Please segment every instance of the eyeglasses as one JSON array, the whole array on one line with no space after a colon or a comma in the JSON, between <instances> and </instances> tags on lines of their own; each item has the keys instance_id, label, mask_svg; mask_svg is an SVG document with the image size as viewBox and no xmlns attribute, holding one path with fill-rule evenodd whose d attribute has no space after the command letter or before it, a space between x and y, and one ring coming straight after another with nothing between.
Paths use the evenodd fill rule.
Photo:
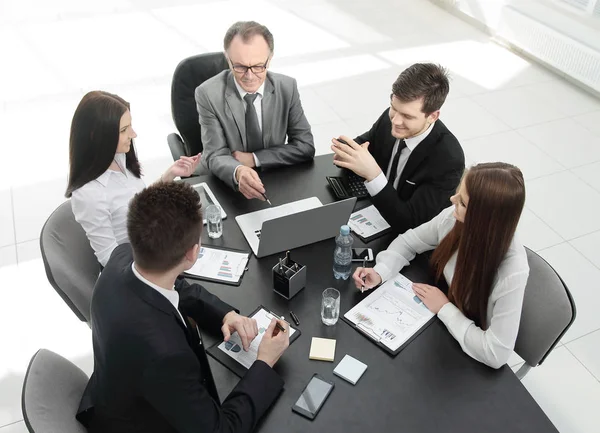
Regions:
<instances>
[{"instance_id":1,"label":"eyeglasses","mask_svg":"<svg viewBox=\"0 0 600 433\"><path fill-rule=\"evenodd\" d=\"M239 64L232 64L232 69L237 73L244 75L246 74L248 70L251 70L255 75L266 72L267 67L267 63L269 59L268 57L263 64L254 65L250 66L247 66Z\"/></svg>"}]
</instances>

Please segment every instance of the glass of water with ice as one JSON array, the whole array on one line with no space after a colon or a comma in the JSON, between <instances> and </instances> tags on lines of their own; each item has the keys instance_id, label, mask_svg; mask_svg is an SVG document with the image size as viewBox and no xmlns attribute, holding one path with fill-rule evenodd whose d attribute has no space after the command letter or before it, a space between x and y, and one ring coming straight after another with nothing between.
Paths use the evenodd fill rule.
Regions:
<instances>
[{"instance_id":1,"label":"glass of water with ice","mask_svg":"<svg viewBox=\"0 0 600 433\"><path fill-rule=\"evenodd\" d=\"M335 325L338 321L340 310L340 292L333 288L328 288L323 291L322 299L321 312L322 321L325 325L330 326Z\"/></svg>"},{"instance_id":2,"label":"glass of water with ice","mask_svg":"<svg viewBox=\"0 0 600 433\"><path fill-rule=\"evenodd\" d=\"M208 236L215 239L221 237L223 233L221 210L219 206L213 204L208 206L205 211L205 216L207 223L208 232Z\"/></svg>"}]
</instances>

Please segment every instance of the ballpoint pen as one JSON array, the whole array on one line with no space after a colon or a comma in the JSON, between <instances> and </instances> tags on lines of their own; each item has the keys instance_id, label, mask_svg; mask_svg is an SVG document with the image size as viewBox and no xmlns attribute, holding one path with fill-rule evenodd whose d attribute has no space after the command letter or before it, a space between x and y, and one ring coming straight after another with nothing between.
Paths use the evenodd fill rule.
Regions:
<instances>
[{"instance_id":1,"label":"ballpoint pen","mask_svg":"<svg viewBox=\"0 0 600 433\"><path fill-rule=\"evenodd\" d=\"M265 193L261 193L262 195L265 199L267 203L271 206L272 206L272 204L268 198Z\"/></svg>"},{"instance_id":2,"label":"ballpoint pen","mask_svg":"<svg viewBox=\"0 0 600 433\"><path fill-rule=\"evenodd\" d=\"M296 325L297 326L301 325L300 324L299 320L295 313L292 311L290 311L290 316L291 316L293 320Z\"/></svg>"},{"instance_id":3,"label":"ballpoint pen","mask_svg":"<svg viewBox=\"0 0 600 433\"><path fill-rule=\"evenodd\" d=\"M363 293L365 288L365 287L364 283L366 279L366 275L362 277L363 283L363 285L361 287L361 293ZM367 258L364 258L363 261L363 269L366 268L367 260Z\"/></svg>"},{"instance_id":4,"label":"ballpoint pen","mask_svg":"<svg viewBox=\"0 0 600 433\"><path fill-rule=\"evenodd\" d=\"M286 329L278 322L277 321L276 326L280 331L285 332L286 332ZM280 317L278 316L272 312L269 312L271 316L272 316L278 320L280 320L285 321L283 317L284 316Z\"/></svg>"}]
</instances>

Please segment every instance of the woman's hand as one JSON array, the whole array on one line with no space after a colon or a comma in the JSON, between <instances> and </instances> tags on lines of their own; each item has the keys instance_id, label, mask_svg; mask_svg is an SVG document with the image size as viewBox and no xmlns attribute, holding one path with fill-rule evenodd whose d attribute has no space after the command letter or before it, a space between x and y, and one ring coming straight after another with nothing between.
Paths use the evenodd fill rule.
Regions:
<instances>
[{"instance_id":1,"label":"woman's hand","mask_svg":"<svg viewBox=\"0 0 600 433\"><path fill-rule=\"evenodd\" d=\"M353 275L353 279L357 288L361 290L361 292L365 290L369 290L378 285L382 282L381 276L372 268L366 268L358 267Z\"/></svg>"},{"instance_id":2,"label":"woman's hand","mask_svg":"<svg viewBox=\"0 0 600 433\"><path fill-rule=\"evenodd\" d=\"M414 292L418 297L426 306L432 313L437 314L441 309L444 305L450 302L446 295L442 291L436 287L425 284L419 283L413 283L412 287Z\"/></svg>"},{"instance_id":3,"label":"woman's hand","mask_svg":"<svg viewBox=\"0 0 600 433\"><path fill-rule=\"evenodd\" d=\"M201 158L201 154L199 154L191 157L181 156L179 160L175 161L171 167L161 176L161 180L166 181L173 181L177 177L188 177L192 175L200 162Z\"/></svg>"}]
</instances>

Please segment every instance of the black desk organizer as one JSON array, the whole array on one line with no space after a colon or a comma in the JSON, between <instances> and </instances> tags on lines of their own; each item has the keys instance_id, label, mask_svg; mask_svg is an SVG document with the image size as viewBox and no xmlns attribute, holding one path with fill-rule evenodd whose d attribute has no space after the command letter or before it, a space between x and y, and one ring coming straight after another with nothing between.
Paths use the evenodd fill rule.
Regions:
<instances>
[{"instance_id":1,"label":"black desk organizer","mask_svg":"<svg viewBox=\"0 0 600 433\"><path fill-rule=\"evenodd\" d=\"M306 283L306 276L307 270L306 266L293 261L290 257L289 251L287 251L285 258L280 258L279 262L272 268L273 278L273 289L276 293L289 300L305 287Z\"/></svg>"}]
</instances>

